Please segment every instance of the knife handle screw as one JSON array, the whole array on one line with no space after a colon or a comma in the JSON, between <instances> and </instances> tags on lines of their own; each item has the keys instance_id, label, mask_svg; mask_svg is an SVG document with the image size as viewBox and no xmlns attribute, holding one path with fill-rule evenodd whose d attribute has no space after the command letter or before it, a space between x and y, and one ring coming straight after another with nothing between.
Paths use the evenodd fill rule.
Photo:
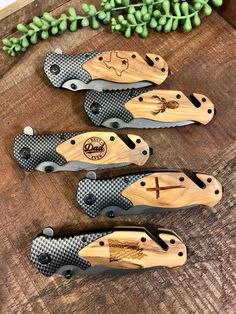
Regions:
<instances>
[{"instance_id":1,"label":"knife handle screw","mask_svg":"<svg viewBox=\"0 0 236 314\"><path fill-rule=\"evenodd\" d=\"M165 72L165 68L162 68L161 71L164 72Z\"/></svg>"},{"instance_id":2,"label":"knife handle screw","mask_svg":"<svg viewBox=\"0 0 236 314\"><path fill-rule=\"evenodd\" d=\"M206 98L204 98L206 97L202 98L202 102L206 102Z\"/></svg>"},{"instance_id":3,"label":"knife handle screw","mask_svg":"<svg viewBox=\"0 0 236 314\"><path fill-rule=\"evenodd\" d=\"M146 242L146 238L144 237L142 237L141 240L142 242Z\"/></svg>"},{"instance_id":4,"label":"knife handle screw","mask_svg":"<svg viewBox=\"0 0 236 314\"><path fill-rule=\"evenodd\" d=\"M134 54L133 53L132 58L136 58L136 55Z\"/></svg>"},{"instance_id":5,"label":"knife handle screw","mask_svg":"<svg viewBox=\"0 0 236 314\"><path fill-rule=\"evenodd\" d=\"M60 72L60 68L57 64L53 64L50 68L50 72L55 75L59 74Z\"/></svg>"},{"instance_id":6,"label":"knife handle screw","mask_svg":"<svg viewBox=\"0 0 236 314\"><path fill-rule=\"evenodd\" d=\"M145 186L146 184L143 180L140 184L141 186Z\"/></svg>"},{"instance_id":7,"label":"knife handle screw","mask_svg":"<svg viewBox=\"0 0 236 314\"><path fill-rule=\"evenodd\" d=\"M160 60L159 57L155 57L155 60L158 61Z\"/></svg>"},{"instance_id":8,"label":"knife handle screw","mask_svg":"<svg viewBox=\"0 0 236 314\"><path fill-rule=\"evenodd\" d=\"M104 246L104 242L102 241L100 241L99 244L100 246Z\"/></svg>"},{"instance_id":9,"label":"knife handle screw","mask_svg":"<svg viewBox=\"0 0 236 314\"><path fill-rule=\"evenodd\" d=\"M75 140L71 140L71 144L74 145L75 145L76 141L75 143Z\"/></svg>"},{"instance_id":10,"label":"knife handle screw","mask_svg":"<svg viewBox=\"0 0 236 314\"><path fill-rule=\"evenodd\" d=\"M23 147L19 152L19 153L21 157L22 158L26 160L28 160L31 156L31 152L30 148L26 147Z\"/></svg>"},{"instance_id":11,"label":"knife handle screw","mask_svg":"<svg viewBox=\"0 0 236 314\"><path fill-rule=\"evenodd\" d=\"M129 179L126 177L125 176L124 181L125 183L129 183Z\"/></svg>"},{"instance_id":12,"label":"knife handle screw","mask_svg":"<svg viewBox=\"0 0 236 314\"><path fill-rule=\"evenodd\" d=\"M115 129L119 128L119 123L117 122L113 122L111 125L111 127Z\"/></svg>"},{"instance_id":13,"label":"knife handle screw","mask_svg":"<svg viewBox=\"0 0 236 314\"><path fill-rule=\"evenodd\" d=\"M113 137L112 135L110 138L111 141L114 141L115 139L114 135Z\"/></svg>"},{"instance_id":14,"label":"knife handle screw","mask_svg":"<svg viewBox=\"0 0 236 314\"><path fill-rule=\"evenodd\" d=\"M103 57L99 57L99 60L102 61L103 59Z\"/></svg>"},{"instance_id":15,"label":"knife handle screw","mask_svg":"<svg viewBox=\"0 0 236 314\"><path fill-rule=\"evenodd\" d=\"M219 190L215 190L215 194L219 194Z\"/></svg>"},{"instance_id":16,"label":"knife handle screw","mask_svg":"<svg viewBox=\"0 0 236 314\"><path fill-rule=\"evenodd\" d=\"M73 273L70 269L66 271L64 275L64 276L66 279L70 279L72 277Z\"/></svg>"},{"instance_id":17,"label":"knife handle screw","mask_svg":"<svg viewBox=\"0 0 236 314\"><path fill-rule=\"evenodd\" d=\"M183 256L183 252L179 252L178 255L178 256L182 257L180 256Z\"/></svg>"},{"instance_id":18,"label":"knife handle screw","mask_svg":"<svg viewBox=\"0 0 236 314\"><path fill-rule=\"evenodd\" d=\"M211 177L210 179L209 177L207 180L208 183L211 183L212 181Z\"/></svg>"},{"instance_id":19,"label":"knife handle screw","mask_svg":"<svg viewBox=\"0 0 236 314\"><path fill-rule=\"evenodd\" d=\"M38 262L43 265L46 265L50 263L51 261L51 256L47 253L43 253L39 255L38 258Z\"/></svg>"},{"instance_id":20,"label":"knife handle screw","mask_svg":"<svg viewBox=\"0 0 236 314\"><path fill-rule=\"evenodd\" d=\"M173 240L172 238L170 241L171 244L174 244L175 242L174 238Z\"/></svg>"},{"instance_id":21,"label":"knife handle screw","mask_svg":"<svg viewBox=\"0 0 236 314\"><path fill-rule=\"evenodd\" d=\"M82 237L82 242L86 242L87 240L87 238L86 237Z\"/></svg>"},{"instance_id":22,"label":"knife handle screw","mask_svg":"<svg viewBox=\"0 0 236 314\"><path fill-rule=\"evenodd\" d=\"M181 95L179 94L177 94L176 98L179 99L181 98Z\"/></svg>"},{"instance_id":23,"label":"knife handle screw","mask_svg":"<svg viewBox=\"0 0 236 314\"><path fill-rule=\"evenodd\" d=\"M142 153L143 155L147 155L147 151L145 149Z\"/></svg>"},{"instance_id":24,"label":"knife handle screw","mask_svg":"<svg viewBox=\"0 0 236 314\"><path fill-rule=\"evenodd\" d=\"M184 181L184 177L180 177L179 179L182 183Z\"/></svg>"},{"instance_id":25,"label":"knife handle screw","mask_svg":"<svg viewBox=\"0 0 236 314\"><path fill-rule=\"evenodd\" d=\"M46 173L50 173L54 171L54 168L51 166L46 166L44 169L44 170Z\"/></svg>"},{"instance_id":26,"label":"knife handle screw","mask_svg":"<svg viewBox=\"0 0 236 314\"><path fill-rule=\"evenodd\" d=\"M143 101L143 97L139 97L138 101L139 100L141 103Z\"/></svg>"},{"instance_id":27,"label":"knife handle screw","mask_svg":"<svg viewBox=\"0 0 236 314\"><path fill-rule=\"evenodd\" d=\"M106 215L108 216L106 217L113 218L115 217L115 215L113 211L109 211L109 213L108 211Z\"/></svg>"},{"instance_id":28,"label":"knife handle screw","mask_svg":"<svg viewBox=\"0 0 236 314\"><path fill-rule=\"evenodd\" d=\"M76 90L77 89L77 85L75 84L71 84L71 89Z\"/></svg>"},{"instance_id":29,"label":"knife handle screw","mask_svg":"<svg viewBox=\"0 0 236 314\"><path fill-rule=\"evenodd\" d=\"M208 113L211 114L212 112L212 110L210 109L208 109Z\"/></svg>"},{"instance_id":30,"label":"knife handle screw","mask_svg":"<svg viewBox=\"0 0 236 314\"><path fill-rule=\"evenodd\" d=\"M141 143L141 139L137 139L136 142L136 143L140 144L138 143Z\"/></svg>"}]
</instances>

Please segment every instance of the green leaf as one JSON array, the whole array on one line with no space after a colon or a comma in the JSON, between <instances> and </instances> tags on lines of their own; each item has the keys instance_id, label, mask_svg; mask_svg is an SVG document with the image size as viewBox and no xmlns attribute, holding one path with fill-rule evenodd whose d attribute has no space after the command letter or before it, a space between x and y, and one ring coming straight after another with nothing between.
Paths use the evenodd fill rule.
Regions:
<instances>
[{"instance_id":1,"label":"green leaf","mask_svg":"<svg viewBox=\"0 0 236 314\"><path fill-rule=\"evenodd\" d=\"M155 28L156 28L158 24L155 18L152 18L150 22L150 27L154 29Z\"/></svg>"},{"instance_id":2,"label":"green leaf","mask_svg":"<svg viewBox=\"0 0 236 314\"><path fill-rule=\"evenodd\" d=\"M30 36L33 36L35 33L35 31L31 29L28 31L28 35Z\"/></svg>"},{"instance_id":3,"label":"green leaf","mask_svg":"<svg viewBox=\"0 0 236 314\"><path fill-rule=\"evenodd\" d=\"M126 38L130 38L131 36L131 27L127 27L124 34Z\"/></svg>"},{"instance_id":4,"label":"green leaf","mask_svg":"<svg viewBox=\"0 0 236 314\"><path fill-rule=\"evenodd\" d=\"M21 50L21 46L18 44L16 44L14 48L16 52L17 52Z\"/></svg>"},{"instance_id":5,"label":"green leaf","mask_svg":"<svg viewBox=\"0 0 236 314\"><path fill-rule=\"evenodd\" d=\"M81 6L82 11L86 14L88 14L88 13L90 9L88 4L87 3L83 3Z\"/></svg>"},{"instance_id":6,"label":"green leaf","mask_svg":"<svg viewBox=\"0 0 236 314\"><path fill-rule=\"evenodd\" d=\"M117 31L121 30L121 26L122 25L118 24L116 25L115 26L115 30Z\"/></svg>"},{"instance_id":7,"label":"green leaf","mask_svg":"<svg viewBox=\"0 0 236 314\"><path fill-rule=\"evenodd\" d=\"M165 0L162 5L162 7L166 15L169 15L170 13L170 1L169 0Z\"/></svg>"},{"instance_id":8,"label":"green leaf","mask_svg":"<svg viewBox=\"0 0 236 314\"><path fill-rule=\"evenodd\" d=\"M201 24L201 20L198 13L196 13L193 19L193 24L196 26L200 26Z\"/></svg>"},{"instance_id":9,"label":"green leaf","mask_svg":"<svg viewBox=\"0 0 236 314\"><path fill-rule=\"evenodd\" d=\"M135 12L135 16L137 20L137 21L141 22L142 21L142 17L141 10L140 12L139 10Z\"/></svg>"},{"instance_id":10,"label":"green leaf","mask_svg":"<svg viewBox=\"0 0 236 314\"><path fill-rule=\"evenodd\" d=\"M35 24L31 23L29 25L31 28L32 29L37 32L38 31L40 30Z\"/></svg>"},{"instance_id":11,"label":"green leaf","mask_svg":"<svg viewBox=\"0 0 236 314\"><path fill-rule=\"evenodd\" d=\"M141 14L144 15L147 13L147 6L145 5L143 5L141 9Z\"/></svg>"},{"instance_id":12,"label":"green leaf","mask_svg":"<svg viewBox=\"0 0 236 314\"><path fill-rule=\"evenodd\" d=\"M186 2L182 2L180 8L181 6L181 10L185 16L189 15L189 4Z\"/></svg>"},{"instance_id":13,"label":"green leaf","mask_svg":"<svg viewBox=\"0 0 236 314\"><path fill-rule=\"evenodd\" d=\"M62 31L65 31L67 28L67 21L65 18L64 21L63 19L59 25L59 29Z\"/></svg>"},{"instance_id":14,"label":"green leaf","mask_svg":"<svg viewBox=\"0 0 236 314\"><path fill-rule=\"evenodd\" d=\"M41 28L42 26L42 22L40 18L36 16L33 18L33 22L37 27Z\"/></svg>"},{"instance_id":15,"label":"green leaf","mask_svg":"<svg viewBox=\"0 0 236 314\"><path fill-rule=\"evenodd\" d=\"M194 9L198 11L202 8L202 4L198 2L194 4Z\"/></svg>"},{"instance_id":16,"label":"green leaf","mask_svg":"<svg viewBox=\"0 0 236 314\"><path fill-rule=\"evenodd\" d=\"M159 19L158 23L159 21L159 24L163 26L164 25L165 25L167 20L165 16L163 16Z\"/></svg>"},{"instance_id":17,"label":"green leaf","mask_svg":"<svg viewBox=\"0 0 236 314\"><path fill-rule=\"evenodd\" d=\"M14 57L16 56L16 55L15 51L13 51L9 54Z\"/></svg>"},{"instance_id":18,"label":"green leaf","mask_svg":"<svg viewBox=\"0 0 236 314\"><path fill-rule=\"evenodd\" d=\"M153 15L156 19L157 18L161 16L161 12L159 10L155 10L153 13Z\"/></svg>"},{"instance_id":19,"label":"green leaf","mask_svg":"<svg viewBox=\"0 0 236 314\"><path fill-rule=\"evenodd\" d=\"M173 9L174 7L174 11L176 15L176 16L180 17L181 15L180 4L179 3L175 3Z\"/></svg>"},{"instance_id":20,"label":"green leaf","mask_svg":"<svg viewBox=\"0 0 236 314\"><path fill-rule=\"evenodd\" d=\"M137 28L136 26L135 31L139 34L141 34L143 30L143 27L141 25L137 25Z\"/></svg>"},{"instance_id":21,"label":"green leaf","mask_svg":"<svg viewBox=\"0 0 236 314\"><path fill-rule=\"evenodd\" d=\"M136 25L136 23L137 23L134 15L133 14L129 14L128 13L127 18L130 23L131 24Z\"/></svg>"},{"instance_id":22,"label":"green leaf","mask_svg":"<svg viewBox=\"0 0 236 314\"><path fill-rule=\"evenodd\" d=\"M24 37L21 42L22 47L27 48L29 46L29 42L27 38L25 37Z\"/></svg>"},{"instance_id":23,"label":"green leaf","mask_svg":"<svg viewBox=\"0 0 236 314\"><path fill-rule=\"evenodd\" d=\"M100 20L104 20L106 17L106 13L104 11L100 11L98 15L98 17Z\"/></svg>"},{"instance_id":24,"label":"green leaf","mask_svg":"<svg viewBox=\"0 0 236 314\"><path fill-rule=\"evenodd\" d=\"M3 51L8 52L9 51L9 47L5 46L3 46Z\"/></svg>"},{"instance_id":25,"label":"green leaf","mask_svg":"<svg viewBox=\"0 0 236 314\"><path fill-rule=\"evenodd\" d=\"M151 17L149 13L145 13L147 14L144 14L142 18L144 22L148 22L149 21Z\"/></svg>"},{"instance_id":26,"label":"green leaf","mask_svg":"<svg viewBox=\"0 0 236 314\"><path fill-rule=\"evenodd\" d=\"M89 22L88 18L84 17L81 22L81 26L84 27L88 27L89 26Z\"/></svg>"},{"instance_id":27,"label":"green leaf","mask_svg":"<svg viewBox=\"0 0 236 314\"><path fill-rule=\"evenodd\" d=\"M22 24L18 24L17 27L18 31L19 31L26 34L27 32L28 34L28 30L27 27Z\"/></svg>"},{"instance_id":28,"label":"green leaf","mask_svg":"<svg viewBox=\"0 0 236 314\"><path fill-rule=\"evenodd\" d=\"M130 6L128 11L130 14L134 14L136 11L136 10L134 6Z\"/></svg>"},{"instance_id":29,"label":"green leaf","mask_svg":"<svg viewBox=\"0 0 236 314\"><path fill-rule=\"evenodd\" d=\"M58 20L56 19L55 19L51 22L51 26L53 26L51 27L58 26L60 22L58 18Z\"/></svg>"},{"instance_id":30,"label":"green leaf","mask_svg":"<svg viewBox=\"0 0 236 314\"><path fill-rule=\"evenodd\" d=\"M212 8L207 4L205 4L203 10L204 10L204 14L207 16L209 16L212 12Z\"/></svg>"},{"instance_id":31,"label":"green leaf","mask_svg":"<svg viewBox=\"0 0 236 314\"><path fill-rule=\"evenodd\" d=\"M53 16L47 12L44 12L43 15L43 17L46 21L51 22L54 20Z\"/></svg>"},{"instance_id":32,"label":"green leaf","mask_svg":"<svg viewBox=\"0 0 236 314\"><path fill-rule=\"evenodd\" d=\"M3 45L7 47L11 47L12 45L12 43L9 39L5 38L2 40Z\"/></svg>"},{"instance_id":33,"label":"green leaf","mask_svg":"<svg viewBox=\"0 0 236 314\"><path fill-rule=\"evenodd\" d=\"M71 16L76 17L77 17L77 13L75 8L74 7L70 7L68 10L68 12Z\"/></svg>"},{"instance_id":34,"label":"green leaf","mask_svg":"<svg viewBox=\"0 0 236 314\"><path fill-rule=\"evenodd\" d=\"M190 32L192 30L192 26L190 18L187 18L184 24L183 28L185 32Z\"/></svg>"},{"instance_id":35,"label":"green leaf","mask_svg":"<svg viewBox=\"0 0 236 314\"><path fill-rule=\"evenodd\" d=\"M45 40L48 39L49 35L48 31L43 31L41 34L41 38Z\"/></svg>"},{"instance_id":36,"label":"green leaf","mask_svg":"<svg viewBox=\"0 0 236 314\"><path fill-rule=\"evenodd\" d=\"M33 45L37 43L37 34L35 33L30 39L30 41Z\"/></svg>"},{"instance_id":37,"label":"green leaf","mask_svg":"<svg viewBox=\"0 0 236 314\"><path fill-rule=\"evenodd\" d=\"M162 30L162 25L158 25L155 30L158 32L161 32Z\"/></svg>"},{"instance_id":38,"label":"green leaf","mask_svg":"<svg viewBox=\"0 0 236 314\"><path fill-rule=\"evenodd\" d=\"M99 29L100 25L100 24L95 17L92 17L92 24L91 25L93 29Z\"/></svg>"},{"instance_id":39,"label":"green leaf","mask_svg":"<svg viewBox=\"0 0 236 314\"><path fill-rule=\"evenodd\" d=\"M58 34L59 28L58 30L58 26L53 26L51 29L51 33L54 35Z\"/></svg>"},{"instance_id":40,"label":"green leaf","mask_svg":"<svg viewBox=\"0 0 236 314\"><path fill-rule=\"evenodd\" d=\"M222 5L223 4L223 0L211 0L214 5L217 6L217 7Z\"/></svg>"},{"instance_id":41,"label":"green leaf","mask_svg":"<svg viewBox=\"0 0 236 314\"><path fill-rule=\"evenodd\" d=\"M149 5L153 4L154 0L145 0L146 4Z\"/></svg>"},{"instance_id":42,"label":"green leaf","mask_svg":"<svg viewBox=\"0 0 236 314\"><path fill-rule=\"evenodd\" d=\"M170 17L167 21L167 22L164 27L164 31L166 32L170 32L172 28L173 19L171 18Z\"/></svg>"},{"instance_id":43,"label":"green leaf","mask_svg":"<svg viewBox=\"0 0 236 314\"><path fill-rule=\"evenodd\" d=\"M148 36L148 32L146 24L143 26L143 30L141 34L140 33L141 37L146 38Z\"/></svg>"},{"instance_id":44,"label":"green leaf","mask_svg":"<svg viewBox=\"0 0 236 314\"><path fill-rule=\"evenodd\" d=\"M174 19L173 22L172 26L172 30L174 31L178 29L179 21L178 19Z\"/></svg>"},{"instance_id":45,"label":"green leaf","mask_svg":"<svg viewBox=\"0 0 236 314\"><path fill-rule=\"evenodd\" d=\"M78 26L77 21L72 21L74 22L71 22L69 26L69 30L72 32L75 32L77 30Z\"/></svg>"}]
</instances>

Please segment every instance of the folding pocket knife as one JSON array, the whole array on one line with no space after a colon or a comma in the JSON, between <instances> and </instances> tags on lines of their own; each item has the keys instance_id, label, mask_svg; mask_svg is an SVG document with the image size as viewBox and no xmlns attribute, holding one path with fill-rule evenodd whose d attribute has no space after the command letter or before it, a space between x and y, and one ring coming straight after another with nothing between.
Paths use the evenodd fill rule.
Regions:
<instances>
[{"instance_id":1,"label":"folding pocket knife","mask_svg":"<svg viewBox=\"0 0 236 314\"><path fill-rule=\"evenodd\" d=\"M197 206L198 205L204 205L212 207L218 203L222 197L222 187L218 180L209 175L200 173L190 173L188 175L181 171L160 171L156 172L131 174L110 179L97 180L94 172L88 173L87 177L79 182L77 193L77 201L82 209L91 217L95 217L100 214L111 218L122 215L133 215L149 213L159 213Z\"/></svg>"},{"instance_id":2,"label":"folding pocket knife","mask_svg":"<svg viewBox=\"0 0 236 314\"><path fill-rule=\"evenodd\" d=\"M45 135L35 135L31 127L24 128L24 134L20 134L16 136L13 150L14 156L22 167L28 171L36 170L44 172L68 171L89 170L126 166L131 164L142 165L148 160L150 153L150 149L147 143L139 136L131 134L121 137L113 132L74 132Z\"/></svg>"},{"instance_id":3,"label":"folding pocket knife","mask_svg":"<svg viewBox=\"0 0 236 314\"><path fill-rule=\"evenodd\" d=\"M85 111L94 125L117 129L120 128L161 128L183 126L197 122L203 124L210 122L214 115L214 106L210 99L203 95L199 94L195 94L191 95L191 102L181 91L167 90L153 90L145 91L137 88L137 90L109 91L102 92L94 91L88 91L85 96L84 105Z\"/></svg>"},{"instance_id":4,"label":"folding pocket knife","mask_svg":"<svg viewBox=\"0 0 236 314\"><path fill-rule=\"evenodd\" d=\"M56 87L62 87L74 91L86 89L105 90L138 88L156 84L160 85L168 76L168 67L166 62L159 55L153 54L146 54L146 61L136 52L125 51L91 52L82 53L77 55L64 55L60 49L56 49L56 51L48 54L45 60L44 66L44 70L51 83Z\"/></svg>"},{"instance_id":5,"label":"folding pocket knife","mask_svg":"<svg viewBox=\"0 0 236 314\"><path fill-rule=\"evenodd\" d=\"M170 268L181 266L185 264L187 259L187 248L180 237L173 231L166 229L160 228L153 234L143 227L116 227L112 229L86 232L71 236L60 237L56 236L51 228L44 229L43 233L35 238L32 243L30 254L32 262L39 272L46 276L50 276L56 273L63 275L68 279L76 275L86 274L91 275L107 272L114 273L123 273L130 271L150 269L162 266Z\"/></svg>"}]
</instances>

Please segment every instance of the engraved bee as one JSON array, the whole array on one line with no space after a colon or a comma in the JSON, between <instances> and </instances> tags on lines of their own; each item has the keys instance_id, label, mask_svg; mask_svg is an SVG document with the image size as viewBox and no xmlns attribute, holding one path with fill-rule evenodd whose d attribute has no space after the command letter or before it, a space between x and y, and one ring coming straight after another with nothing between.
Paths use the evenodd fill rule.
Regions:
<instances>
[{"instance_id":1,"label":"engraved bee","mask_svg":"<svg viewBox=\"0 0 236 314\"><path fill-rule=\"evenodd\" d=\"M166 101L166 99L162 97L156 96L158 95L154 95L151 97L158 101L158 104L161 104L161 108L151 112L153 115L157 115L157 114L165 112L165 111L167 108L170 109L175 109L179 107L179 103L176 101L175 100L171 101Z\"/></svg>"}]
</instances>

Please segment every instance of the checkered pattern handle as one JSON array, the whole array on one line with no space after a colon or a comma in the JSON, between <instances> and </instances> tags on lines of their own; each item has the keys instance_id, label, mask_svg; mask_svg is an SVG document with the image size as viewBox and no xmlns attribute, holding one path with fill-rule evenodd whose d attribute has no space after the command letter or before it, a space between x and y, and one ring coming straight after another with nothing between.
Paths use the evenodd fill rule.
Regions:
<instances>
[{"instance_id":1,"label":"checkered pattern handle","mask_svg":"<svg viewBox=\"0 0 236 314\"><path fill-rule=\"evenodd\" d=\"M81 207L88 215L92 217L96 217L104 208L111 206L116 206L126 210L133 206L132 202L126 198L122 196L121 192L136 181L140 179L149 175L151 173L143 173L141 174L137 174L122 176L110 179L96 180L91 179L87 178L80 181L78 185L77 194L77 201Z\"/></svg>"},{"instance_id":2,"label":"checkered pattern handle","mask_svg":"<svg viewBox=\"0 0 236 314\"><path fill-rule=\"evenodd\" d=\"M90 75L87 71L83 69L82 65L93 57L103 52L91 52L83 53L76 55L69 55L59 54L54 52L47 54L44 65L44 71L51 83L56 87L60 87L67 81L71 79L77 79L81 81L86 84L90 82L92 79Z\"/></svg>"},{"instance_id":3,"label":"checkered pattern handle","mask_svg":"<svg viewBox=\"0 0 236 314\"><path fill-rule=\"evenodd\" d=\"M57 272L60 267L69 265L77 267L84 270L92 266L88 261L84 259L79 256L79 251L84 247L97 239L106 235L112 231L100 231L102 232L86 233L74 236L66 237L50 237L43 235L37 237L33 240L30 253L31 259L34 265L42 274L46 276L50 276Z\"/></svg>"},{"instance_id":4,"label":"checkered pattern handle","mask_svg":"<svg viewBox=\"0 0 236 314\"><path fill-rule=\"evenodd\" d=\"M48 161L54 162L61 166L67 163L66 162L65 158L56 152L56 147L60 144L72 137L81 133L82 132L70 132L66 133L63 133L47 135L34 135L20 134L16 136L14 144L13 152L14 156L19 163L21 167L28 171L34 170L39 164L43 162Z\"/></svg>"},{"instance_id":5,"label":"checkered pattern handle","mask_svg":"<svg viewBox=\"0 0 236 314\"><path fill-rule=\"evenodd\" d=\"M116 118L120 119L126 123L130 122L133 118L132 114L124 107L127 102L131 99L143 93L145 91L140 89L134 90L126 90L108 91L100 92L92 90L88 91L86 94L84 102L84 107L85 111L92 122L97 126L101 126L103 122L107 120L112 118Z\"/></svg>"}]
</instances>

